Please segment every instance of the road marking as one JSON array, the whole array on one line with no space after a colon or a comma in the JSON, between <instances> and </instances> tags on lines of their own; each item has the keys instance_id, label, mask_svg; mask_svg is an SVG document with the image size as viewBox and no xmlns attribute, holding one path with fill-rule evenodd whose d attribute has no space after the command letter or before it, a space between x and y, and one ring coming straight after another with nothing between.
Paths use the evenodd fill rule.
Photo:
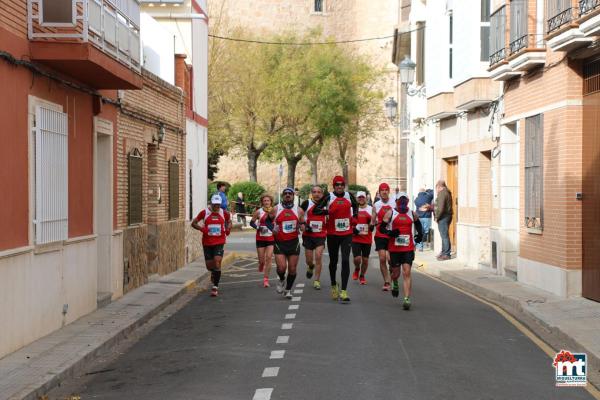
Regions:
<instances>
[{"instance_id":1,"label":"road marking","mask_svg":"<svg viewBox=\"0 0 600 400\"><path fill-rule=\"evenodd\" d=\"M303 289L297 289L292 292L295 294L301 294L303 293Z\"/></svg>"},{"instance_id":2,"label":"road marking","mask_svg":"<svg viewBox=\"0 0 600 400\"><path fill-rule=\"evenodd\" d=\"M281 329L285 330L289 330L293 328L293 323L283 323Z\"/></svg>"},{"instance_id":3,"label":"road marking","mask_svg":"<svg viewBox=\"0 0 600 400\"><path fill-rule=\"evenodd\" d=\"M294 305L289 305L288 310L298 310L300 306L301 305L296 304Z\"/></svg>"},{"instance_id":4,"label":"road marking","mask_svg":"<svg viewBox=\"0 0 600 400\"><path fill-rule=\"evenodd\" d=\"M270 359L282 359L284 358L285 350L275 350L271 351Z\"/></svg>"},{"instance_id":5,"label":"road marking","mask_svg":"<svg viewBox=\"0 0 600 400\"><path fill-rule=\"evenodd\" d=\"M289 343L289 336L278 336L276 342L276 344L285 344Z\"/></svg>"},{"instance_id":6,"label":"road marking","mask_svg":"<svg viewBox=\"0 0 600 400\"><path fill-rule=\"evenodd\" d=\"M295 286L298 288L302 288L305 287L305 284L303 283L299 283Z\"/></svg>"},{"instance_id":7,"label":"road marking","mask_svg":"<svg viewBox=\"0 0 600 400\"><path fill-rule=\"evenodd\" d=\"M296 315L295 313L290 313L285 315L285 319L295 319Z\"/></svg>"},{"instance_id":8,"label":"road marking","mask_svg":"<svg viewBox=\"0 0 600 400\"><path fill-rule=\"evenodd\" d=\"M253 399L254 400L270 400L272 392L273 392L273 388L259 388L261 389L256 389Z\"/></svg>"},{"instance_id":9,"label":"road marking","mask_svg":"<svg viewBox=\"0 0 600 400\"><path fill-rule=\"evenodd\" d=\"M292 297L292 301L294 302L298 302L301 301L301 297Z\"/></svg>"},{"instance_id":10,"label":"road marking","mask_svg":"<svg viewBox=\"0 0 600 400\"><path fill-rule=\"evenodd\" d=\"M263 378L268 377L278 377L279 367L268 367L264 369L262 376Z\"/></svg>"}]
</instances>

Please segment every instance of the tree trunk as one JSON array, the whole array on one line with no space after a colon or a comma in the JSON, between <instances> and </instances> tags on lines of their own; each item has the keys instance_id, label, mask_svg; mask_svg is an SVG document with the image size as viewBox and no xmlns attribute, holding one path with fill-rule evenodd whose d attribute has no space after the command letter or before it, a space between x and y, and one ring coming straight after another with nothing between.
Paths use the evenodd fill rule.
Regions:
<instances>
[{"instance_id":1,"label":"tree trunk","mask_svg":"<svg viewBox=\"0 0 600 400\"><path fill-rule=\"evenodd\" d=\"M247 162L248 168L249 180L252 182L257 182L257 161L260 154L260 152L259 152L254 149L249 149L247 153L248 163Z\"/></svg>"},{"instance_id":2,"label":"tree trunk","mask_svg":"<svg viewBox=\"0 0 600 400\"><path fill-rule=\"evenodd\" d=\"M295 188L295 177L296 169L297 165L301 158L299 157L295 157L291 158L286 158L287 166L288 166L287 173L287 187Z\"/></svg>"},{"instance_id":3,"label":"tree trunk","mask_svg":"<svg viewBox=\"0 0 600 400\"><path fill-rule=\"evenodd\" d=\"M346 183L346 187L348 187L349 183L349 169L347 161L344 158L344 163L342 166L342 170L344 179Z\"/></svg>"},{"instance_id":4,"label":"tree trunk","mask_svg":"<svg viewBox=\"0 0 600 400\"><path fill-rule=\"evenodd\" d=\"M313 156L307 156L308 159L310 163L311 173L311 183L314 185L318 185L318 162L319 154L317 154Z\"/></svg>"}]
</instances>

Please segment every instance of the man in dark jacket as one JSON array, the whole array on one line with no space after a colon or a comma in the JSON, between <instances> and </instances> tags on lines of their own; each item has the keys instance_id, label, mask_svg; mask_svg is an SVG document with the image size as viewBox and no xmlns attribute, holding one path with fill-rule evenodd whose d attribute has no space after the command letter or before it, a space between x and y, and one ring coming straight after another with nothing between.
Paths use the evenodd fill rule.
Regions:
<instances>
[{"instance_id":1,"label":"man in dark jacket","mask_svg":"<svg viewBox=\"0 0 600 400\"><path fill-rule=\"evenodd\" d=\"M423 239L420 243L416 244L416 248L420 251L423 251L425 241L428 237L431 225L433 196L433 192L431 189L425 190L425 188L421 188L414 202L415 206L415 210L421 222L423 230Z\"/></svg>"},{"instance_id":2,"label":"man in dark jacket","mask_svg":"<svg viewBox=\"0 0 600 400\"><path fill-rule=\"evenodd\" d=\"M448 189L444 180L439 180L436 184L436 189L437 195L434 212L442 242L442 250L437 259L441 261L451 259L451 245L449 235L449 227L452 221L453 214L453 210L452 206L453 202L452 198L452 194Z\"/></svg>"},{"instance_id":3,"label":"man in dark jacket","mask_svg":"<svg viewBox=\"0 0 600 400\"><path fill-rule=\"evenodd\" d=\"M243 227L246 227L246 210L245 203L242 192L239 192L235 203L235 207L237 216L237 220L243 224Z\"/></svg>"}]
</instances>

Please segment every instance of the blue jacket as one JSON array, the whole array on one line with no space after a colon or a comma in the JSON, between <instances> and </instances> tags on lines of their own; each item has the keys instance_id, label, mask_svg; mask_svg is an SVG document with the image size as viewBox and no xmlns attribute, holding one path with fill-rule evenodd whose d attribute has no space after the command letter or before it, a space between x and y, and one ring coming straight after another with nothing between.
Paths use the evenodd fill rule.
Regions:
<instances>
[{"instance_id":1,"label":"blue jacket","mask_svg":"<svg viewBox=\"0 0 600 400\"><path fill-rule=\"evenodd\" d=\"M223 192L219 191L218 193L222 200L221 207L223 210L227 210L228 208L228 200L226 194Z\"/></svg>"},{"instance_id":2,"label":"blue jacket","mask_svg":"<svg viewBox=\"0 0 600 400\"><path fill-rule=\"evenodd\" d=\"M432 218L432 211L420 211L419 208L427 204L431 205L433 201L433 190L429 189L424 192L420 192L417 196L414 202L415 206L415 210L419 218Z\"/></svg>"}]
</instances>

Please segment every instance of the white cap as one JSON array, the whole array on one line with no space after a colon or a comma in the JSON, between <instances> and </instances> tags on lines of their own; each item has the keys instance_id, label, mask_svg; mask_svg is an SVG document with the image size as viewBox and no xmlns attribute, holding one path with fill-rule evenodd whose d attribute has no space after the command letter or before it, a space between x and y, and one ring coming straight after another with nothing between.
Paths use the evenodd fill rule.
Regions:
<instances>
[{"instance_id":1,"label":"white cap","mask_svg":"<svg viewBox=\"0 0 600 400\"><path fill-rule=\"evenodd\" d=\"M398 200L399 198L404 197L409 198L407 194L404 192L400 192L395 196L395 200Z\"/></svg>"},{"instance_id":2,"label":"white cap","mask_svg":"<svg viewBox=\"0 0 600 400\"><path fill-rule=\"evenodd\" d=\"M359 197L365 197L366 199L366 193L363 191L358 191L356 195L357 199Z\"/></svg>"},{"instance_id":3,"label":"white cap","mask_svg":"<svg viewBox=\"0 0 600 400\"><path fill-rule=\"evenodd\" d=\"M219 204L219 206L222 202L220 195L216 194L214 194L211 198L211 199L210 203L214 205L215 204Z\"/></svg>"}]
</instances>

